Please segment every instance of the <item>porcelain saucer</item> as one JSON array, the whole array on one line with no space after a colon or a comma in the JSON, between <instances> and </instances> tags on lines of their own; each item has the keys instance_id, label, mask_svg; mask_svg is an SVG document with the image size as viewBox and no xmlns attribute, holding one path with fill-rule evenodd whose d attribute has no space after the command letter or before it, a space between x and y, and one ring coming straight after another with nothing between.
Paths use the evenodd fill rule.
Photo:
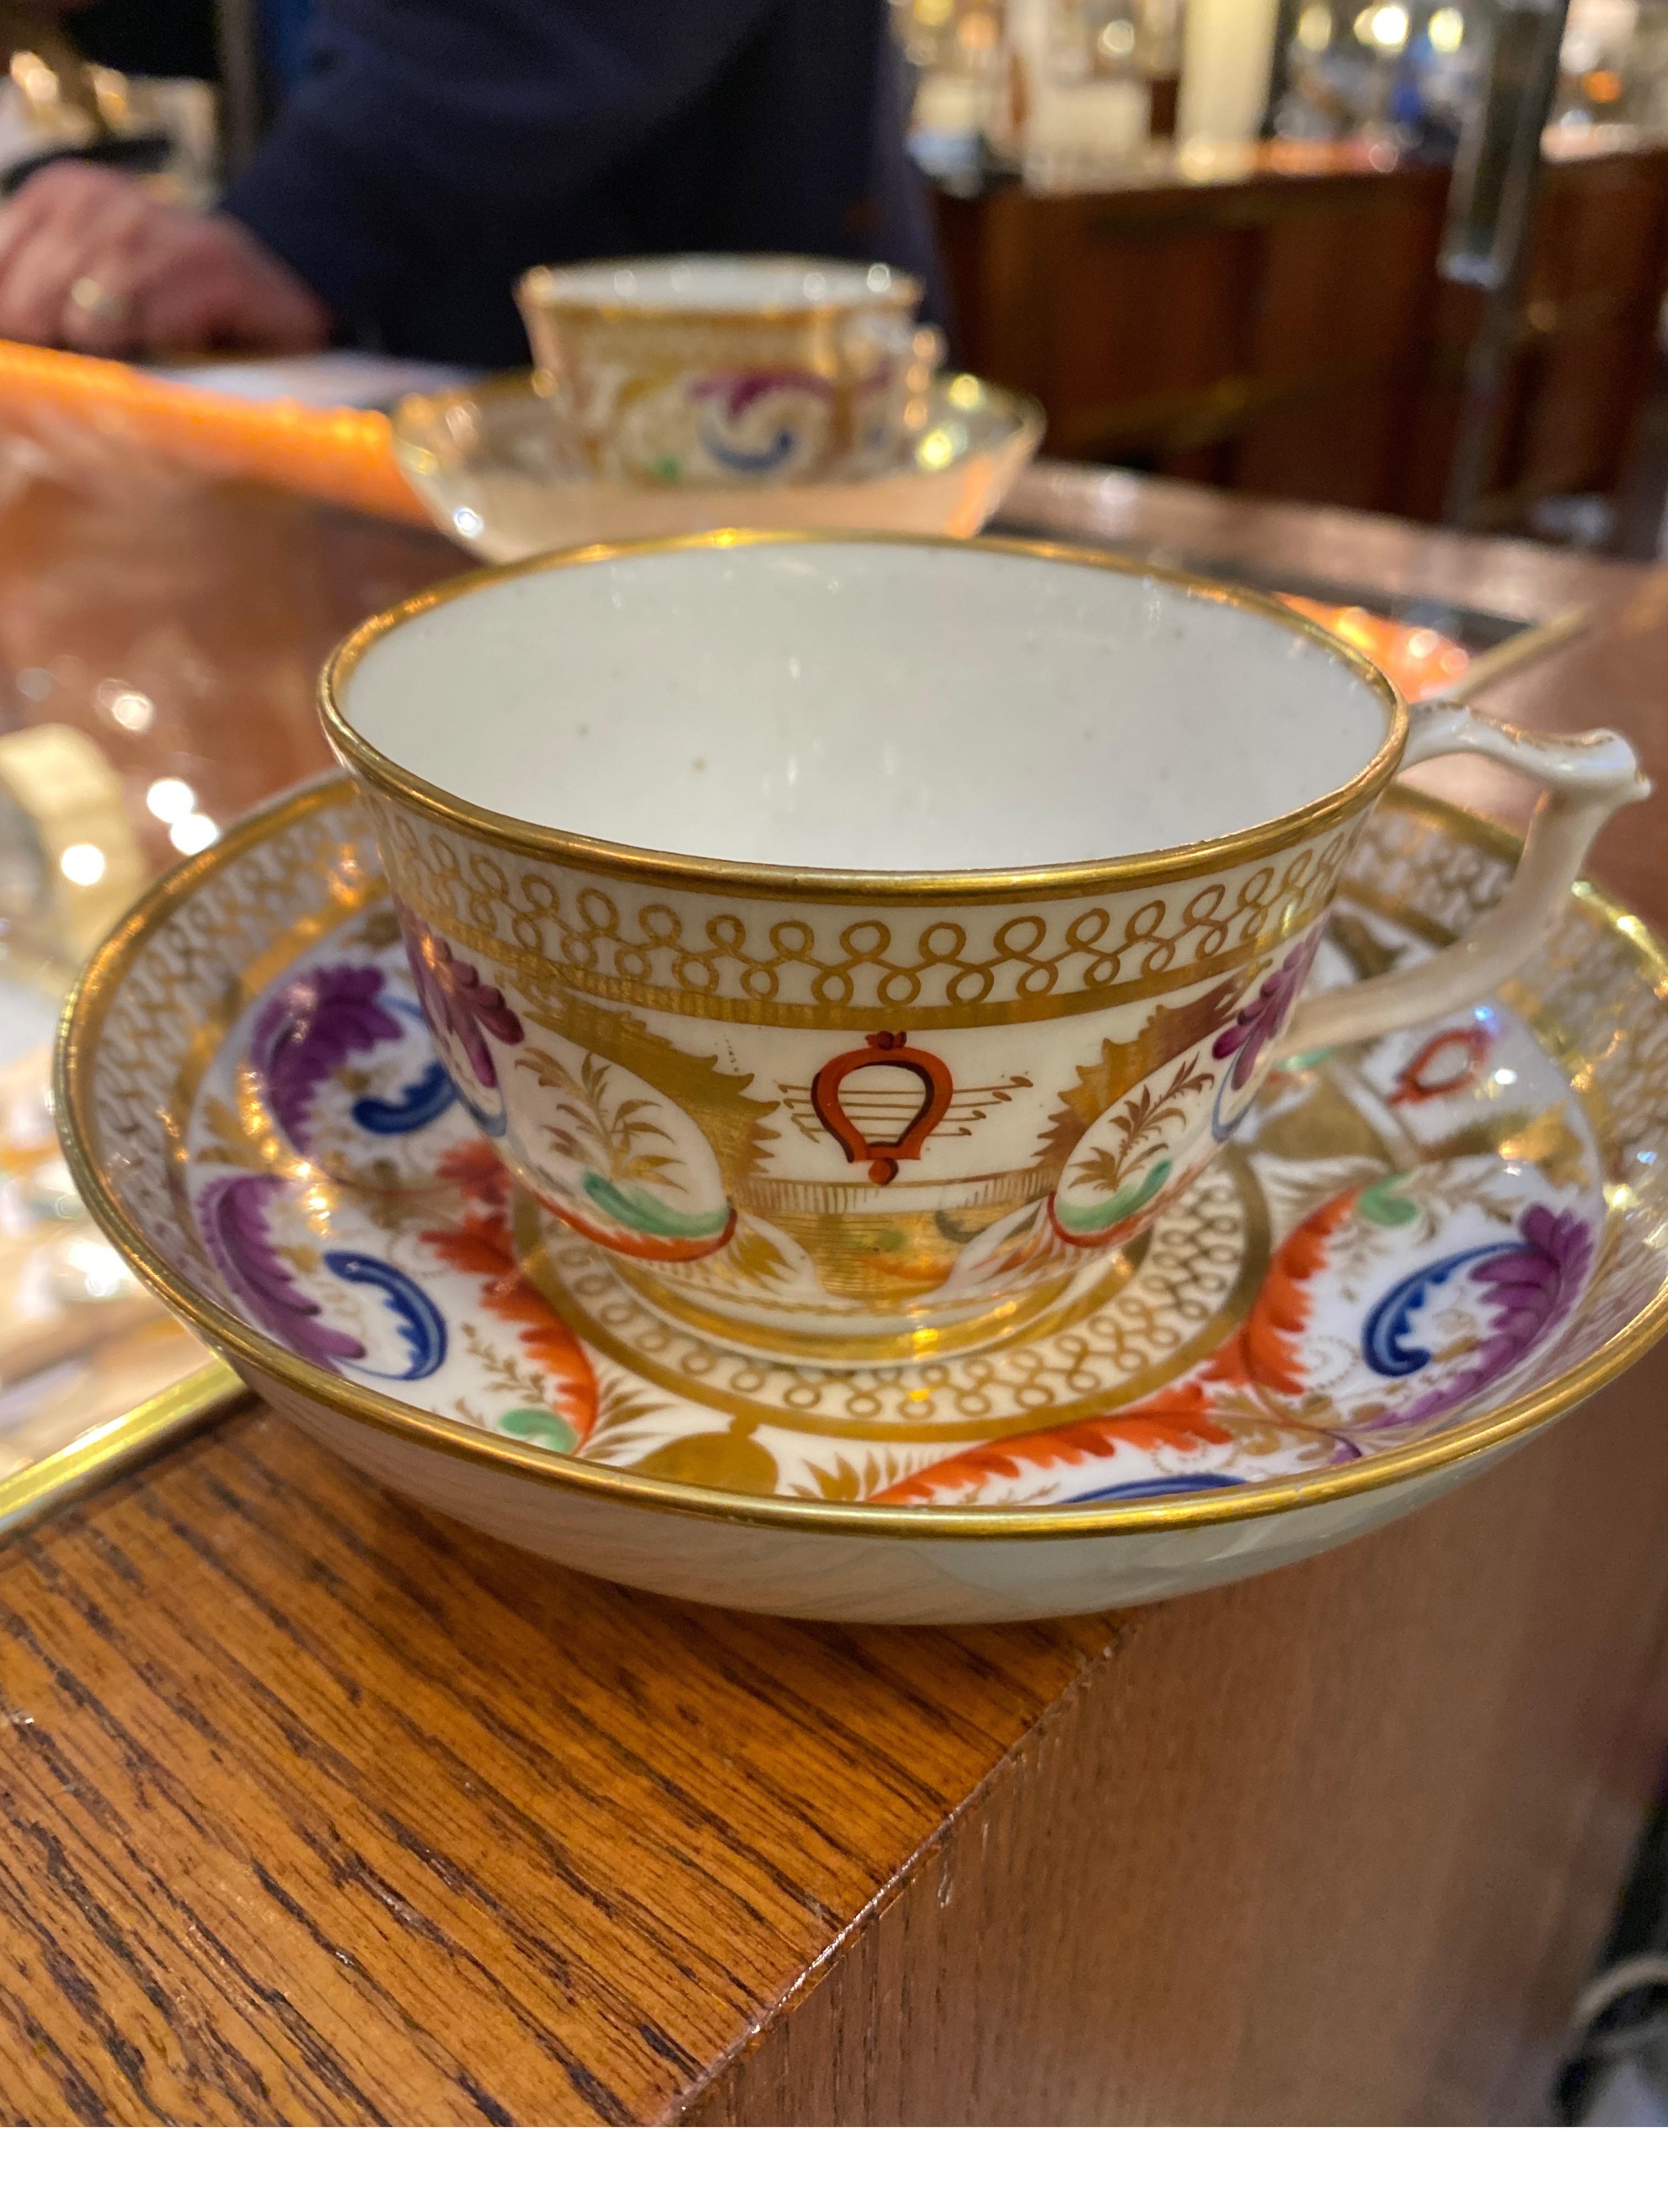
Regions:
<instances>
[{"instance_id":1,"label":"porcelain saucer","mask_svg":"<svg viewBox=\"0 0 1668 2212\"><path fill-rule=\"evenodd\" d=\"M977 532L1041 441L1045 417L1036 402L965 374L936 379L927 416L901 466L862 480L798 483L646 487L598 479L569 451L555 412L525 372L403 402L393 416L393 447L401 469L442 531L493 562L596 542L675 536L728 527L770 530L848 528L966 537Z\"/></svg>"},{"instance_id":2,"label":"porcelain saucer","mask_svg":"<svg viewBox=\"0 0 1668 2212\"><path fill-rule=\"evenodd\" d=\"M701 1335L640 1302L598 1248L511 1193L494 1154L431 1054L367 820L350 785L336 777L279 800L166 879L93 963L66 1019L58 1091L67 1149L87 1201L131 1266L276 1406L390 1486L568 1563L688 1598L831 1617L925 1620L1017 1617L1132 1602L1261 1571L1381 1522L1477 1471L1617 1372L1668 1325L1668 955L1636 921L1586 887L1511 984L1460 1018L1281 1070L1231 1148L1140 1240L1004 1345L933 1362L841 1369L782 1364ZM1436 802L1399 792L1372 821L1322 957L1335 981L1422 957L1493 902L1511 872L1513 842Z\"/></svg>"}]
</instances>

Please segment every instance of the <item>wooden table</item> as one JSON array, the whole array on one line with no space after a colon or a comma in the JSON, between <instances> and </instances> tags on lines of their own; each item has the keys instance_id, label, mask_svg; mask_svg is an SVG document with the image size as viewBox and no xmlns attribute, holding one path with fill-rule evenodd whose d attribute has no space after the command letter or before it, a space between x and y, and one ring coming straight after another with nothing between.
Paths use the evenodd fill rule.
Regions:
<instances>
[{"instance_id":1,"label":"wooden table","mask_svg":"<svg viewBox=\"0 0 1668 2212\"><path fill-rule=\"evenodd\" d=\"M1538 2114L1571 1997L1602 1936L1668 1737L1668 1359L1659 1355L1490 1476L1399 1526L1307 1565L1133 1615L959 1632L812 1627L675 1606L561 1572L385 1497L264 1412L240 1413L0 1551L0 2115L11 2122L1478 2121ZM265 671L258 706L285 775L306 765L306 660L361 601L452 563L436 543L234 490L182 492L159 519L100 487L57 483L14 507L0 565L33 563L36 615L0 614L0 651L44 665L42 637L86 669L143 598L155 664L196 653L234 750L237 671ZM1668 578L1509 545L1455 544L1377 519L1232 505L1215 495L1049 470L1027 479L1012 512L1027 526L1107 527L1351 582L1402 580L1537 617L1580 599L1600 611L1590 635L1519 677L1495 702L1559 726L1615 719L1668 774ZM1661 802L1623 815L1604 842L1602 872L1663 922Z\"/></svg>"}]
</instances>

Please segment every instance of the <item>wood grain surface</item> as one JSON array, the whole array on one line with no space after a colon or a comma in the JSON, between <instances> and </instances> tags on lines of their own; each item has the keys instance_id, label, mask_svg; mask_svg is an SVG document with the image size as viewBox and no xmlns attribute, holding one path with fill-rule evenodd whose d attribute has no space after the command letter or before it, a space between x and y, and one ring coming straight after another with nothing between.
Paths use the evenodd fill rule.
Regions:
<instances>
[{"instance_id":1,"label":"wood grain surface","mask_svg":"<svg viewBox=\"0 0 1668 2212\"><path fill-rule=\"evenodd\" d=\"M0 1553L0 2116L27 2121L617 2122L661 2118L701 2086L1113 1639L1104 1624L940 1634L803 1627L662 1604L556 1570L393 1502L264 1413L246 1416Z\"/></svg>"},{"instance_id":2,"label":"wood grain surface","mask_svg":"<svg viewBox=\"0 0 1668 2212\"><path fill-rule=\"evenodd\" d=\"M0 2116L11 2124L1472 2120L1537 2117L1571 1998L1595 1951L1668 1741L1668 1354L1659 1355L1470 1489L1371 1539L1256 1582L1120 1618L950 1632L804 1626L676 1606L566 1574L387 1498L264 1412L240 1415L0 1550ZM1535 617L1579 596L1600 611L1592 633L1514 681L1504 702L1556 726L1614 719L1668 772L1668 592L1659 577L1507 546L1460 546L1388 523L1228 504L1168 485L1146 513L1151 532L1241 533L1309 574L1393 557L1404 579ZM1661 801L1612 825L1602 868L1647 913L1668 922ZM312 548L346 545L336 583L310 578L300 633L372 566L421 568L422 550L321 532ZM1138 487L1048 473L1026 487L1034 526L1052 483L1073 509L1141 507ZM1508 813L1522 795L1498 778L1477 795Z\"/></svg>"}]
</instances>

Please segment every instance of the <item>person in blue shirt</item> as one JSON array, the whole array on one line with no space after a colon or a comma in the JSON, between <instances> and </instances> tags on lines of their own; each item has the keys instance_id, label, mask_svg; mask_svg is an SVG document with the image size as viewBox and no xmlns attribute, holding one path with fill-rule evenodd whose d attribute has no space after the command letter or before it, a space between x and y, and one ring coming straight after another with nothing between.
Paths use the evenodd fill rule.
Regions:
<instances>
[{"instance_id":1,"label":"person in blue shirt","mask_svg":"<svg viewBox=\"0 0 1668 2212\"><path fill-rule=\"evenodd\" d=\"M272 126L212 212L167 206L131 179L89 161L60 161L35 174L0 211L0 337L110 353L307 350L339 339L462 365L509 366L527 357L512 283L532 263L694 251L792 252L889 261L932 278L934 258L925 191L905 152L903 100L885 0L312 0L303 27L290 0L261 0L266 52L288 82Z\"/></svg>"}]
</instances>

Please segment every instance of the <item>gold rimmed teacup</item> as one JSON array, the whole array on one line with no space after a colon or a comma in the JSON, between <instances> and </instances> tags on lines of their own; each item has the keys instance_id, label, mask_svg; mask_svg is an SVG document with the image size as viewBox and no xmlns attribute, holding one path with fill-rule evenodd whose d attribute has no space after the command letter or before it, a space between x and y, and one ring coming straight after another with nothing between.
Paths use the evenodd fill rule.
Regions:
<instances>
[{"instance_id":1,"label":"gold rimmed teacup","mask_svg":"<svg viewBox=\"0 0 1668 2212\"><path fill-rule=\"evenodd\" d=\"M1602 820L1646 788L1621 738L1536 738L1443 705L1413 709L1350 647L1260 596L1048 546L736 533L656 546L591 549L458 580L361 626L326 666L321 699L331 739L367 793L437 1048L473 1115L522 1184L670 1315L777 1360L931 1359L1017 1336L1077 1298L1232 1138L1276 1060L1447 1011L1501 978L1563 898ZM1419 969L1299 1002L1352 845L1398 766L1469 749L1536 776L1547 793L1513 891L1469 939Z\"/></svg>"}]
</instances>

